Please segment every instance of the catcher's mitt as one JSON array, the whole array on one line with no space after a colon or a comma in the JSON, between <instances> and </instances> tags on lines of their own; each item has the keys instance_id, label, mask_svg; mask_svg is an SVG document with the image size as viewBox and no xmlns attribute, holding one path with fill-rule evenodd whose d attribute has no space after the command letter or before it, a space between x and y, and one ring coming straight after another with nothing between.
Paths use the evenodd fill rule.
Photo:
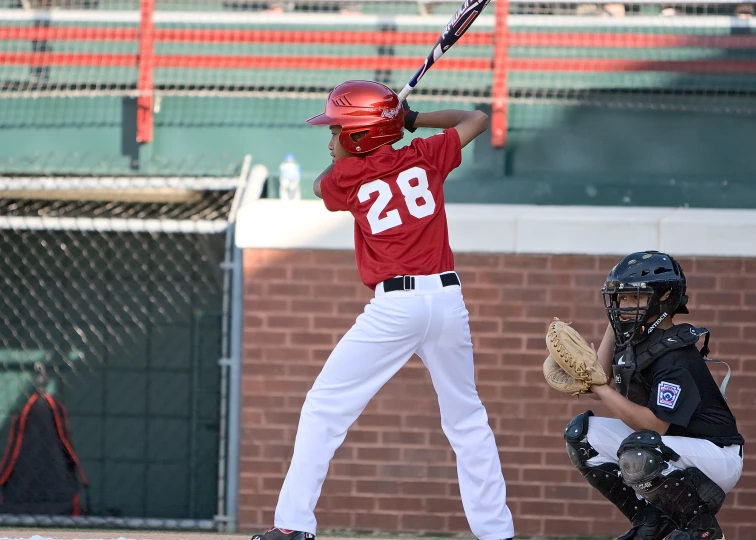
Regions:
<instances>
[{"instance_id":1,"label":"catcher's mitt","mask_svg":"<svg viewBox=\"0 0 756 540\"><path fill-rule=\"evenodd\" d=\"M566 373L557 363L551 355L548 355L543 364L543 374L546 381L551 387L560 392L578 396L584 393L591 393L585 389L585 385L583 381L575 379Z\"/></svg>"},{"instance_id":2,"label":"catcher's mitt","mask_svg":"<svg viewBox=\"0 0 756 540\"><path fill-rule=\"evenodd\" d=\"M598 361L596 353L580 334L568 324L555 317L549 327L546 337L546 344L550 354L544 363L543 370L547 382L558 391L578 396L590 392L590 385L602 385L608 383L608 378Z\"/></svg>"}]
</instances>

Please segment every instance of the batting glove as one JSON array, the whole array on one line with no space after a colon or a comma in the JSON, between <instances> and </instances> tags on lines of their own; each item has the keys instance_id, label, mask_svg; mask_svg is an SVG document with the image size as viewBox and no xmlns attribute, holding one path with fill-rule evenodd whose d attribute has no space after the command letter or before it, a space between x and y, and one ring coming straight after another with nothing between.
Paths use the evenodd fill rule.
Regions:
<instances>
[{"instance_id":1,"label":"batting glove","mask_svg":"<svg viewBox=\"0 0 756 540\"><path fill-rule=\"evenodd\" d=\"M415 132L416 130L414 124L418 114L418 112L411 110L408 103L406 99L402 101L402 107L405 112L404 123L404 128L410 132Z\"/></svg>"}]
</instances>

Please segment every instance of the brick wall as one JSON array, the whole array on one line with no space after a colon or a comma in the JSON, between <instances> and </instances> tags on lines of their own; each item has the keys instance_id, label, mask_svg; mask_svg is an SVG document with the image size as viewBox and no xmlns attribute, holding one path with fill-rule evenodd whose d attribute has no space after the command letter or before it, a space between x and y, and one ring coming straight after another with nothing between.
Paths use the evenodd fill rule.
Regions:
<instances>
[{"instance_id":1,"label":"brick wall","mask_svg":"<svg viewBox=\"0 0 756 540\"><path fill-rule=\"evenodd\" d=\"M572 417L590 407L599 416L607 411L598 401L567 399L547 386L541 374L546 326L554 315L570 322L597 346L607 324L598 287L618 257L458 254L456 259L471 320L479 391L497 439L518 535L578 535L604 537L624 531L628 522L572 469L564 450L563 427ZM359 282L352 251L315 251L245 250L245 311L240 508L240 527L247 532L271 525L277 496L290 460L300 408L306 393L334 345L354 321L373 294ZM377 395L353 427L332 463L317 510L320 531L331 529L470 534L460 502L453 454L442 432L435 395L424 367L415 357ZM713 332L712 356L728 361L734 373L727 395L746 440L756 436L756 418L748 417L756 400L756 259L680 259L689 280L693 323L706 326ZM728 540L756 539L756 457L746 451L744 474L720 515ZM715 365L715 376L720 379L725 370Z\"/></svg>"}]
</instances>

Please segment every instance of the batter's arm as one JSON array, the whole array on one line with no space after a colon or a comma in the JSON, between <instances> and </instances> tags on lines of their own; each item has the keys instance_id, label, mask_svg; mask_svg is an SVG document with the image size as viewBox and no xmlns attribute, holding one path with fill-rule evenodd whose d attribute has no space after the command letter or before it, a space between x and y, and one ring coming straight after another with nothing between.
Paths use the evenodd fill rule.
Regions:
<instances>
[{"instance_id":1,"label":"batter's arm","mask_svg":"<svg viewBox=\"0 0 756 540\"><path fill-rule=\"evenodd\" d=\"M489 118L487 114L481 111L469 111L450 109L424 113L418 113L414 123L414 127L437 128L445 129L450 128L455 128L460 138L461 146L464 147L487 129L489 124Z\"/></svg>"},{"instance_id":2,"label":"batter's arm","mask_svg":"<svg viewBox=\"0 0 756 540\"><path fill-rule=\"evenodd\" d=\"M313 184L313 192L317 197L322 199L322 196L320 186L321 180L331 172L335 164L331 163L316 179Z\"/></svg>"}]
</instances>

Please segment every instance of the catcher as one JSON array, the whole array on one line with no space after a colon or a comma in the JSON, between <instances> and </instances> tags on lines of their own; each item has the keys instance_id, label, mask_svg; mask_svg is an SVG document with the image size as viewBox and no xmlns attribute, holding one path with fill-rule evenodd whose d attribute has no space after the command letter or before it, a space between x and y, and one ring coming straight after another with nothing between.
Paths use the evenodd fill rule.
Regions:
<instances>
[{"instance_id":1,"label":"catcher","mask_svg":"<svg viewBox=\"0 0 756 540\"><path fill-rule=\"evenodd\" d=\"M590 393L592 398L602 400L615 418L596 417L589 410L570 421L564 433L569 458L586 480L614 505L632 522L632 527L617 540L725 540L716 514L742 474L744 441L724 397L727 377L720 390L706 365L709 337L707 329L672 322L675 314L688 314L685 277L681 266L667 254L649 251L630 254L610 271L602 289L606 312L610 323L597 353L573 330L557 319L551 324L547 340L550 355L543 367L550 385L572 394ZM700 352L696 345L701 335L706 338ZM614 380L606 382L610 367Z\"/></svg>"}]
</instances>

